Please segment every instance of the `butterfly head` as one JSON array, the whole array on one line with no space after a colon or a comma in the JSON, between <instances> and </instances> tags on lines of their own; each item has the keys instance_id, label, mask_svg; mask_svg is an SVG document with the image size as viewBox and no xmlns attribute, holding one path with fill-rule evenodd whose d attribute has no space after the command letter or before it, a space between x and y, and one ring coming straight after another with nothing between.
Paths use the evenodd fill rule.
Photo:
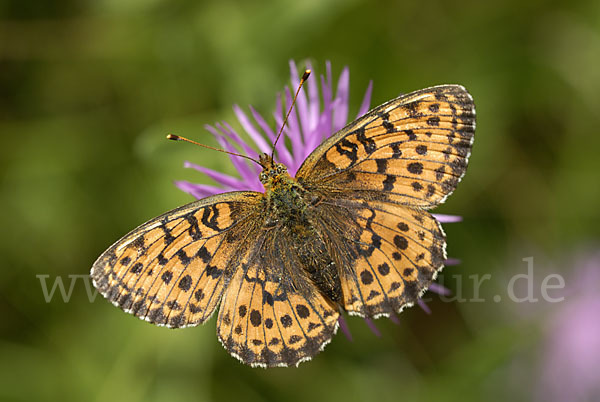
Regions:
<instances>
[{"instance_id":1,"label":"butterfly head","mask_svg":"<svg viewBox=\"0 0 600 402\"><path fill-rule=\"evenodd\" d=\"M266 188L271 187L281 181L281 180L289 177L286 166L280 163L275 163L270 155L266 154L262 154L259 158L260 163L263 169L259 176L260 181Z\"/></svg>"}]
</instances>

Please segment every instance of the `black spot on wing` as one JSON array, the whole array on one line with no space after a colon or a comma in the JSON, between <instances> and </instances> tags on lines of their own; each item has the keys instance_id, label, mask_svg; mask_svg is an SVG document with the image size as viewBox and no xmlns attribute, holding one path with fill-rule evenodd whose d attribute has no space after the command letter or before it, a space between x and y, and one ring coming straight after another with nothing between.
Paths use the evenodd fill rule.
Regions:
<instances>
[{"instance_id":1,"label":"black spot on wing","mask_svg":"<svg viewBox=\"0 0 600 402\"><path fill-rule=\"evenodd\" d=\"M287 314L286 314L280 318L280 320L284 328L287 328L291 326L293 322L292 318Z\"/></svg>"},{"instance_id":2,"label":"black spot on wing","mask_svg":"<svg viewBox=\"0 0 600 402\"><path fill-rule=\"evenodd\" d=\"M387 159L376 159L377 171L379 173L385 173L387 169Z\"/></svg>"},{"instance_id":3,"label":"black spot on wing","mask_svg":"<svg viewBox=\"0 0 600 402\"><path fill-rule=\"evenodd\" d=\"M407 239L403 236L399 235L396 235L393 240L395 245L400 249L402 250L406 250L408 247L408 243Z\"/></svg>"},{"instance_id":4,"label":"black spot on wing","mask_svg":"<svg viewBox=\"0 0 600 402\"><path fill-rule=\"evenodd\" d=\"M162 274L161 279L162 279L164 283L168 285L171 281L173 277L173 273L171 271L167 271Z\"/></svg>"},{"instance_id":5,"label":"black spot on wing","mask_svg":"<svg viewBox=\"0 0 600 402\"><path fill-rule=\"evenodd\" d=\"M238 309L238 314L240 318L244 318L247 313L247 309L246 305L240 305Z\"/></svg>"},{"instance_id":6,"label":"black spot on wing","mask_svg":"<svg viewBox=\"0 0 600 402\"><path fill-rule=\"evenodd\" d=\"M358 130L356 135L357 139L361 144L364 148L367 153L370 154L374 152L377 149L375 141L371 138L366 137L364 128L362 128Z\"/></svg>"},{"instance_id":7,"label":"black spot on wing","mask_svg":"<svg viewBox=\"0 0 600 402\"><path fill-rule=\"evenodd\" d=\"M383 190L386 191L392 191L394 187L394 183L396 182L396 177L392 175L387 175L386 179L383 182Z\"/></svg>"},{"instance_id":8,"label":"black spot on wing","mask_svg":"<svg viewBox=\"0 0 600 402\"><path fill-rule=\"evenodd\" d=\"M407 129L402 131L408 136L409 141L413 141L417 139L417 137L413 130L411 129Z\"/></svg>"},{"instance_id":9,"label":"black spot on wing","mask_svg":"<svg viewBox=\"0 0 600 402\"><path fill-rule=\"evenodd\" d=\"M192 279L190 275L186 275L179 281L178 285L180 289L186 292L189 291L190 288L192 283Z\"/></svg>"},{"instance_id":10,"label":"black spot on wing","mask_svg":"<svg viewBox=\"0 0 600 402\"><path fill-rule=\"evenodd\" d=\"M218 224L219 211L217 205L215 204L204 209L201 219L202 224L216 231L220 231L221 230Z\"/></svg>"},{"instance_id":11,"label":"black spot on wing","mask_svg":"<svg viewBox=\"0 0 600 402\"><path fill-rule=\"evenodd\" d=\"M346 138L344 138L335 144L336 149L338 153L347 157L350 159L351 163L355 163L358 159L358 145L355 143L350 141Z\"/></svg>"},{"instance_id":12,"label":"black spot on wing","mask_svg":"<svg viewBox=\"0 0 600 402\"><path fill-rule=\"evenodd\" d=\"M396 131L395 128L394 124L389 122L388 120L383 120L382 126L385 128L387 133L393 133Z\"/></svg>"},{"instance_id":13,"label":"black spot on wing","mask_svg":"<svg viewBox=\"0 0 600 402\"><path fill-rule=\"evenodd\" d=\"M186 220L187 220L190 226L188 230L188 232L190 236L193 240L198 240L202 238L202 234L198 224L198 222L194 214L192 213L191 213L186 216Z\"/></svg>"},{"instance_id":14,"label":"black spot on wing","mask_svg":"<svg viewBox=\"0 0 600 402\"><path fill-rule=\"evenodd\" d=\"M392 150L392 158L399 158L402 156L402 152L401 148L402 142L396 142L389 145Z\"/></svg>"},{"instance_id":15,"label":"black spot on wing","mask_svg":"<svg viewBox=\"0 0 600 402\"><path fill-rule=\"evenodd\" d=\"M368 285L372 283L373 281L373 276L370 271L364 270L360 273L361 282L365 285Z\"/></svg>"},{"instance_id":16,"label":"black spot on wing","mask_svg":"<svg viewBox=\"0 0 600 402\"><path fill-rule=\"evenodd\" d=\"M416 175L420 175L421 174L423 170L423 166L422 163L418 162L412 162L407 166L407 170L411 173Z\"/></svg>"},{"instance_id":17,"label":"black spot on wing","mask_svg":"<svg viewBox=\"0 0 600 402\"><path fill-rule=\"evenodd\" d=\"M300 318L304 319L308 318L310 314L310 310L304 305L303 304L299 304L296 306L296 310Z\"/></svg>"},{"instance_id":18,"label":"black spot on wing","mask_svg":"<svg viewBox=\"0 0 600 402\"><path fill-rule=\"evenodd\" d=\"M191 260L191 259L183 249L180 249L176 254L177 256L180 260L183 265L188 265Z\"/></svg>"},{"instance_id":19,"label":"black spot on wing","mask_svg":"<svg viewBox=\"0 0 600 402\"><path fill-rule=\"evenodd\" d=\"M257 310L252 310L250 314L250 320L251 324L255 327L257 327L261 324L262 320L262 317L259 311Z\"/></svg>"},{"instance_id":20,"label":"black spot on wing","mask_svg":"<svg viewBox=\"0 0 600 402\"><path fill-rule=\"evenodd\" d=\"M430 126L439 126L440 118L439 116L434 116L427 119L427 124Z\"/></svg>"},{"instance_id":21,"label":"black spot on wing","mask_svg":"<svg viewBox=\"0 0 600 402\"><path fill-rule=\"evenodd\" d=\"M144 265L138 262L131 267L130 272L131 272L135 274L139 274L142 270Z\"/></svg>"},{"instance_id":22,"label":"black spot on wing","mask_svg":"<svg viewBox=\"0 0 600 402\"><path fill-rule=\"evenodd\" d=\"M212 257L205 246L201 246L197 252L196 255L198 257L203 261L201 262L208 263L211 259Z\"/></svg>"}]
</instances>

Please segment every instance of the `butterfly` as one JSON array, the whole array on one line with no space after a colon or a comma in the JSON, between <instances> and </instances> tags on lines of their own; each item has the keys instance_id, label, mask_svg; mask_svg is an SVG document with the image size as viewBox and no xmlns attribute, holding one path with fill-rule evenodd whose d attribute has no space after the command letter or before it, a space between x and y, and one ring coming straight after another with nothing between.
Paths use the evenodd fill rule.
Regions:
<instances>
[{"instance_id":1,"label":"butterfly","mask_svg":"<svg viewBox=\"0 0 600 402\"><path fill-rule=\"evenodd\" d=\"M443 202L454 190L465 173L474 138L475 110L473 99L463 86L441 85L403 95L373 109L327 139L306 158L294 178L289 175L285 166L266 153L260 156L260 178L266 192L241 191L224 193L205 198L172 210L143 224L116 242L97 259L91 270L93 283L102 295L125 311L156 325L177 328L204 324L218 308L217 337L230 354L249 365L267 367L296 365L313 357L329 343L337 329L341 313L374 318L397 313L416 302L436 277L446 258L446 239L440 223L427 211Z\"/></svg>"}]
</instances>

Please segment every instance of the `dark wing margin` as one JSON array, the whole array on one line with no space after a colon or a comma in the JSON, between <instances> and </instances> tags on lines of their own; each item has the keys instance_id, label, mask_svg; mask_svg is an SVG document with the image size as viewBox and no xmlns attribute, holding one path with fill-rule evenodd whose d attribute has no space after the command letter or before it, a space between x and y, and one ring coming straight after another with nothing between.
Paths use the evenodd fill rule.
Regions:
<instances>
[{"instance_id":1,"label":"dark wing margin","mask_svg":"<svg viewBox=\"0 0 600 402\"><path fill-rule=\"evenodd\" d=\"M465 173L474 137L476 115L473 99L464 87L457 85L440 85L403 95L374 109L336 133L310 154L296 174L296 178L310 188L347 199L372 199L423 208L431 208L443 202L452 192Z\"/></svg>"},{"instance_id":2,"label":"dark wing margin","mask_svg":"<svg viewBox=\"0 0 600 402\"><path fill-rule=\"evenodd\" d=\"M199 200L168 212L143 224L126 235L111 246L94 263L90 274L94 285L103 296L125 311L154 324L173 328L196 325L207 320L214 311L222 296L227 279L235 267L231 260L249 243L256 232L259 211L263 194L254 192L230 192Z\"/></svg>"}]
</instances>

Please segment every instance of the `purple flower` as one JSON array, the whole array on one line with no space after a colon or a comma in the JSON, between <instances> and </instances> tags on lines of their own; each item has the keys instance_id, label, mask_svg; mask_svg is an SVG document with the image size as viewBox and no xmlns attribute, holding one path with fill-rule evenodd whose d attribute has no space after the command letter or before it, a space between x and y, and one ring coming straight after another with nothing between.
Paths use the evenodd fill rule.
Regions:
<instances>
[{"instance_id":1,"label":"purple flower","mask_svg":"<svg viewBox=\"0 0 600 402\"><path fill-rule=\"evenodd\" d=\"M327 61L325 76L321 75L320 80L310 77L299 93L296 104L290 115L282 135L275 148L274 159L286 165L291 176L293 176L307 156L322 142L332 134L343 128L348 123L349 95L349 68L345 67L340 76L334 92L331 64ZM266 121L253 107L249 106L251 118L238 106L234 104L233 109L241 126L254 143L251 145L245 142L235 130L226 122L216 123L214 127L209 125L204 126L212 133L223 149L232 152L242 153L257 160L259 153L270 153L277 134L277 130L282 126L285 112L290 108L294 93L301 80L294 62L290 60L291 79L291 87L285 87L285 111L282 107L281 96L277 97L274 115L276 129L272 128ZM199 184L183 181L174 182L178 188L199 199L222 192L244 190L264 191L264 187L259 180L260 167L242 158L230 155L231 160L241 177L233 177L186 161L184 166L205 174L219 184L219 186ZM373 83L370 81L356 117L364 115L369 109ZM436 214L436 218L443 223L460 222L460 216ZM441 285L432 284L429 289L436 293L445 294L449 291ZM346 323L340 318L340 328L350 338ZM368 317L366 322L376 335L380 333ZM429 307L420 299L418 303L425 312L430 313ZM451 265L455 260L448 260L446 265ZM397 322L397 317L393 316L392 321ZM291 151L285 144L291 144ZM312 70L310 63L307 67ZM320 95L318 81L320 81Z\"/></svg>"},{"instance_id":2,"label":"purple flower","mask_svg":"<svg viewBox=\"0 0 600 402\"><path fill-rule=\"evenodd\" d=\"M347 66L342 72L334 95L331 65L327 63L326 76L320 77L323 102L321 106L318 79L312 78L307 81L298 96L296 105L290 116L282 136L275 149L274 159L287 166L289 174L293 176L307 156L328 136L344 127L348 121L349 96L349 70ZM234 105L233 109L243 129L254 142L253 146L248 145L231 126L224 122L205 126L207 130L213 134L224 150L235 152L240 150L245 154L256 159L260 153L270 153L272 145L277 133L253 107L249 107L252 119L238 106ZM230 155L230 159L240 174L240 179L188 162L184 166L196 169L219 183L220 187L196 184L184 181L176 182L177 187L197 198L203 198L220 192L242 190L264 191L264 189L258 178L261 168L241 158ZM277 129L282 126L285 111L291 106L293 91L285 87L285 110L283 110L280 94L278 95L274 116ZM370 82L356 117L361 116L368 111L372 89ZM294 61L290 61L292 87L295 92L300 80ZM288 141L292 147L291 151L285 146Z\"/></svg>"},{"instance_id":3,"label":"purple flower","mask_svg":"<svg viewBox=\"0 0 600 402\"><path fill-rule=\"evenodd\" d=\"M564 300L552 314L546 331L546 338L543 344L543 351L540 380L537 399L543 401L600 401L600 252L596 251L580 258L575 267L572 278L567 283L564 294Z\"/></svg>"}]
</instances>

